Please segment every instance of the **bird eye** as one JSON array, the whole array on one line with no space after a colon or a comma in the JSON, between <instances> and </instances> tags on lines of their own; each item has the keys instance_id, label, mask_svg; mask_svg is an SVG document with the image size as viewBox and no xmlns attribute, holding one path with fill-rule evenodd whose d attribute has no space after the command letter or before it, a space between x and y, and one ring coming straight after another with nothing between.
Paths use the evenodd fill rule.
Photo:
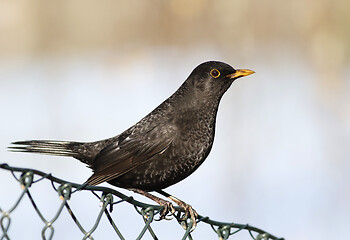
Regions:
<instances>
[{"instance_id":1,"label":"bird eye","mask_svg":"<svg viewBox=\"0 0 350 240\"><path fill-rule=\"evenodd\" d=\"M220 71L216 69L212 69L210 72L210 75L215 78L218 78L220 75Z\"/></svg>"}]
</instances>

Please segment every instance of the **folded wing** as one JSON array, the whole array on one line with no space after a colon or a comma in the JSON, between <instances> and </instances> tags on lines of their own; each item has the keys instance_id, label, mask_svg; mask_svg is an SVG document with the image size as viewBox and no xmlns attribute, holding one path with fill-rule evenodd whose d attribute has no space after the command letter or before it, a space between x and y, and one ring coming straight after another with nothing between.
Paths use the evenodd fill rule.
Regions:
<instances>
[{"instance_id":1,"label":"folded wing","mask_svg":"<svg viewBox=\"0 0 350 240\"><path fill-rule=\"evenodd\" d=\"M96 185L111 180L120 176L133 169L143 163L147 162L154 156L162 153L166 151L176 137L176 126L169 124L155 126L145 132L143 131L134 133L132 128L128 130L119 136L118 140L110 144L101 151L96 157L90 167L94 170L94 174L86 181L90 185Z\"/></svg>"}]
</instances>

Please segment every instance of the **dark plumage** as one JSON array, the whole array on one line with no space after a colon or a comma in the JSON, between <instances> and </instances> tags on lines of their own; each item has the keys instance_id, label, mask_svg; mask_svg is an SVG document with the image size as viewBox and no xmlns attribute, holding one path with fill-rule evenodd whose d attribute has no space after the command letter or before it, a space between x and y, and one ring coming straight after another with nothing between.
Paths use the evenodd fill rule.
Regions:
<instances>
[{"instance_id":1,"label":"dark plumage","mask_svg":"<svg viewBox=\"0 0 350 240\"><path fill-rule=\"evenodd\" d=\"M254 73L250 70L236 70L225 63L212 61L203 63L196 67L187 79L175 93L137 123L119 135L105 140L87 143L60 141L26 141L14 142L14 146L10 147L12 151L30 152L73 157L88 165L95 172L86 182L91 185L96 185L103 182L107 182L118 187L148 191L160 190L181 181L192 173L201 165L208 155L212 147L214 137L216 117L219 103L223 95L235 79Z\"/></svg>"}]
</instances>

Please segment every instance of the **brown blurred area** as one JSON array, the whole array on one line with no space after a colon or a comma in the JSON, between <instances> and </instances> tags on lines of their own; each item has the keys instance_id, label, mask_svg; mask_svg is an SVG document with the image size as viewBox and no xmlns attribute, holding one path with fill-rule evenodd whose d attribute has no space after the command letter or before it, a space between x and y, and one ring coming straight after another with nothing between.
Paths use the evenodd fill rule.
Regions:
<instances>
[{"instance_id":1,"label":"brown blurred area","mask_svg":"<svg viewBox=\"0 0 350 240\"><path fill-rule=\"evenodd\" d=\"M214 45L232 54L233 50L241 49L238 54L254 54L261 48L268 46L284 46L299 49L310 62L325 82L331 81L335 86L341 81L342 69L349 63L350 53L350 2L346 0L339 0L335 1L327 0L266 1L241 0L231 1L219 0L215 1L205 0L188 1L184 0L120 1L53 1L38 0L20 1L2 0L0 4L0 59L6 59L18 56L29 56L41 54L74 54L101 49L127 50L131 51L158 46L177 46L184 49L204 45Z\"/></svg>"},{"instance_id":2,"label":"brown blurred area","mask_svg":"<svg viewBox=\"0 0 350 240\"><path fill-rule=\"evenodd\" d=\"M120 49L126 46L143 47L165 45L174 45L184 47L197 46L203 44L214 44L224 48L233 49L239 46L249 48L257 48L263 44L272 45L276 44L291 45L301 49L320 66L324 67L325 59L332 59L331 64L336 65L342 65L349 59L350 37L350 2L345 0L317 0L305 1L299 0L286 2L269 0L265 1L242 0L230 1L219 0L215 1L205 0L187 1L183 0L121 1L51 1L39 0L19 1L3 0L0 4L0 30L1 34L0 45L1 58L25 54L35 54L39 53L91 51L91 49L108 48Z\"/></svg>"}]
</instances>

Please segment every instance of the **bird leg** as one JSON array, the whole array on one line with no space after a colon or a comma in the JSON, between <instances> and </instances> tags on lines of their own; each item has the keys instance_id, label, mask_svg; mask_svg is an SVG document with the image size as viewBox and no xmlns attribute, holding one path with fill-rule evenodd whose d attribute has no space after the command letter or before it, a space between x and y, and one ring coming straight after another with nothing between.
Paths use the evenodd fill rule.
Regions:
<instances>
[{"instance_id":1,"label":"bird leg","mask_svg":"<svg viewBox=\"0 0 350 240\"><path fill-rule=\"evenodd\" d=\"M128 189L134 192L142 195L158 203L159 205L164 207L164 208L160 214L160 218L155 221L159 221L163 219L170 220L172 219L166 218L166 217L169 213L174 214L176 211L171 202L158 197L151 194L145 191L138 189Z\"/></svg>"},{"instance_id":2,"label":"bird leg","mask_svg":"<svg viewBox=\"0 0 350 240\"><path fill-rule=\"evenodd\" d=\"M197 223L196 220L198 218L198 214L192 207L192 206L177 198L167 193L162 190L157 191L157 192L170 199L185 210L185 212L184 216L180 218L180 217L177 218L179 222L182 221L186 220L189 216L193 223L192 228L191 232L192 231L196 228Z\"/></svg>"}]
</instances>

